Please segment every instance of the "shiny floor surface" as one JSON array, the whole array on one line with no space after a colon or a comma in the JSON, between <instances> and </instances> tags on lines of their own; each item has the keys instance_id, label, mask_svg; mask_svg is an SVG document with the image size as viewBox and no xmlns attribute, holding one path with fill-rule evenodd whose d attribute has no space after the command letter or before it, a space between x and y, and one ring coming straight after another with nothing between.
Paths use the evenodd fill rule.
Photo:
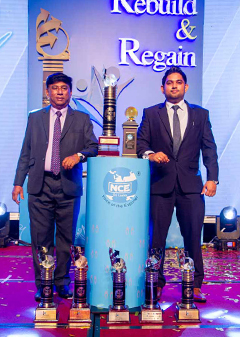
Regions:
<instances>
[{"instance_id":1,"label":"shiny floor surface","mask_svg":"<svg viewBox=\"0 0 240 337\"><path fill-rule=\"evenodd\" d=\"M209 336L214 337L222 336L235 337L240 336L240 252L232 251L220 252L213 249L203 249L205 272L205 277L202 289L207 298L207 304L196 304L200 312L201 323L177 323L175 318L176 304L181 299L181 275L179 271L175 249L167 250L166 255L165 272L167 279L167 284L164 288L160 304L163 311L163 324L139 324L139 308L130 311L130 324L123 324L109 325L106 321L106 312L93 308L92 319L92 325L90 329L70 328L67 323L71 300L66 300L59 298L56 293L53 300L58 304L59 320L55 327L38 327L34 325L35 311L37 305L34 300L35 288L32 264L31 251L30 247L12 246L0 249L0 259L1 263L0 274L0 337L15 337L19 336L32 337L66 336L70 337L81 336L95 337L126 336L175 337L179 336L190 337ZM73 277L73 269L70 273Z\"/></svg>"}]
</instances>

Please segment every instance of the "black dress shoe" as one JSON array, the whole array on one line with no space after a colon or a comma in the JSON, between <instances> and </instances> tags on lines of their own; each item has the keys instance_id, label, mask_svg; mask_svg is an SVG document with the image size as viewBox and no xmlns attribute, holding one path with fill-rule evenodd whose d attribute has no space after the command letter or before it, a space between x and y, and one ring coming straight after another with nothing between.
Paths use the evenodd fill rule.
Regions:
<instances>
[{"instance_id":1,"label":"black dress shoe","mask_svg":"<svg viewBox=\"0 0 240 337\"><path fill-rule=\"evenodd\" d=\"M62 298L72 298L73 294L71 290L70 291L69 286L65 285L61 285L61 286L56 287L56 289L58 293L58 295Z\"/></svg>"},{"instance_id":2,"label":"black dress shoe","mask_svg":"<svg viewBox=\"0 0 240 337\"><path fill-rule=\"evenodd\" d=\"M35 301L40 302L41 300L41 288L40 286L37 290L36 294L35 295Z\"/></svg>"}]
</instances>

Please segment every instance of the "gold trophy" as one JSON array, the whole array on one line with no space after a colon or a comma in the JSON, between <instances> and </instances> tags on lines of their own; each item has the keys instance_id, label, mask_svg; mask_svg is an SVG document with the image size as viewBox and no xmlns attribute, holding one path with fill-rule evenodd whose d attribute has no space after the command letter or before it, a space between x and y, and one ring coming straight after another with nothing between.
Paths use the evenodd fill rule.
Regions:
<instances>
[{"instance_id":1,"label":"gold trophy","mask_svg":"<svg viewBox=\"0 0 240 337\"><path fill-rule=\"evenodd\" d=\"M119 251L115 250L114 252L112 248L109 248L109 254L111 262L113 279L113 306L109 305L109 313L107 317L107 324L122 323L130 323L130 319L128 306L125 305L125 275L127 270L125 262L122 258L118 258Z\"/></svg>"},{"instance_id":2,"label":"gold trophy","mask_svg":"<svg viewBox=\"0 0 240 337\"><path fill-rule=\"evenodd\" d=\"M128 117L128 120L122 124L123 128L123 145L122 156L125 157L131 157L136 158L137 156L136 152L137 142L137 133L138 125L135 120L135 118L138 114L138 112L136 108L132 107L128 107L125 112L126 117Z\"/></svg>"},{"instance_id":3,"label":"gold trophy","mask_svg":"<svg viewBox=\"0 0 240 337\"><path fill-rule=\"evenodd\" d=\"M56 325L58 318L57 305L53 301L53 282L54 264L54 260L53 256L47 254L48 250L44 247L38 247L38 257L39 263L41 267L41 301L36 309L35 316L35 320L34 322L40 325L49 326Z\"/></svg>"},{"instance_id":4,"label":"gold trophy","mask_svg":"<svg viewBox=\"0 0 240 337\"><path fill-rule=\"evenodd\" d=\"M139 319L141 323L163 323L162 316L162 309L158 303L157 294L158 278L159 270L161 265L162 257L162 249L156 249L152 248L149 253L149 257L146 261L145 276L145 304L141 306L141 311Z\"/></svg>"},{"instance_id":5,"label":"gold trophy","mask_svg":"<svg viewBox=\"0 0 240 337\"><path fill-rule=\"evenodd\" d=\"M74 293L72 305L70 310L68 323L70 327L90 327L92 322L90 318L90 306L86 302L87 277L88 266L88 262L86 258L83 254L83 251L81 247L71 246L71 252L72 260L75 267Z\"/></svg>"},{"instance_id":6,"label":"gold trophy","mask_svg":"<svg viewBox=\"0 0 240 337\"><path fill-rule=\"evenodd\" d=\"M193 260L188 256L188 252L184 251L184 249L178 249L177 255L182 274L182 299L181 303L177 303L177 309L176 318L177 322L200 322L200 316L199 311L194 302L194 293L193 289L194 273L195 269Z\"/></svg>"}]
</instances>

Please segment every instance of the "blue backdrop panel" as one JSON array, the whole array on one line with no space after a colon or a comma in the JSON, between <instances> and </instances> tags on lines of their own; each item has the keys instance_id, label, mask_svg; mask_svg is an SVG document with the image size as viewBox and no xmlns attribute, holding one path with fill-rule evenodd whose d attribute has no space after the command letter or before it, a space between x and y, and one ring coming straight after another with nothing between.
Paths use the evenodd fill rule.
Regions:
<instances>
[{"instance_id":1,"label":"blue backdrop panel","mask_svg":"<svg viewBox=\"0 0 240 337\"><path fill-rule=\"evenodd\" d=\"M145 277L144 268L147 255L148 243L149 207L150 171L148 161L141 159L113 157L98 157L88 159L87 196L86 227L86 256L89 263L88 280L88 300L91 305L107 308L112 302L113 292L113 287L109 254L109 246L120 251L120 256L125 260L127 268L126 281L126 304L130 307L135 307L141 305L144 301L144 283Z\"/></svg>"}]
</instances>

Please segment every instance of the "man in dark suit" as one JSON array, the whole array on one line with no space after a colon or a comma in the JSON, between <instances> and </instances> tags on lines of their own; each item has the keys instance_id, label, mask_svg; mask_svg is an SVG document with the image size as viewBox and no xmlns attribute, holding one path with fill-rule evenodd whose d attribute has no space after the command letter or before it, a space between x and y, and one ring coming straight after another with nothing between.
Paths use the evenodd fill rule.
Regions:
<instances>
[{"instance_id":1,"label":"man in dark suit","mask_svg":"<svg viewBox=\"0 0 240 337\"><path fill-rule=\"evenodd\" d=\"M69 286L70 282L69 271L71 263L70 254L70 246L74 242L76 226L80 204L80 197L82 193L82 163L89 157L97 155L97 142L89 116L84 113L72 109L69 105L72 93L72 79L63 73L55 73L48 77L46 83L46 93L50 100L51 105L45 108L30 113L20 156L17 167L12 197L17 204L21 203L18 198L24 199L22 186L28 173L28 204L30 219L31 238L35 276L35 282L38 290L34 298L39 302L41 298L41 284L40 269L36 251L38 246L45 246L48 250L48 254L54 255L54 231L56 222L56 252L57 264L54 274L54 282L60 297L67 298L72 296Z\"/></svg>"},{"instance_id":2,"label":"man in dark suit","mask_svg":"<svg viewBox=\"0 0 240 337\"><path fill-rule=\"evenodd\" d=\"M152 247L165 249L166 239L174 208L176 206L176 215L184 241L185 250L189 252L189 256L194 260L195 267L194 282L194 301L205 302L206 298L201 291L201 287L204 275L201 247L201 232L203 224L205 207L204 195L211 197L215 195L218 182L218 168L216 146L211 128L208 111L199 106L190 104L183 99L188 87L186 75L179 67L171 67L165 74L162 80L161 92L167 97L165 102L143 110L143 118L138 133L138 139L137 152L139 157L149 159L151 167L151 217L153 226ZM207 181L203 186L199 165L200 152L202 152L203 163L207 171ZM158 297L160 298L162 289L166 282L163 273L163 261L159 272L158 291Z\"/></svg>"}]
</instances>

